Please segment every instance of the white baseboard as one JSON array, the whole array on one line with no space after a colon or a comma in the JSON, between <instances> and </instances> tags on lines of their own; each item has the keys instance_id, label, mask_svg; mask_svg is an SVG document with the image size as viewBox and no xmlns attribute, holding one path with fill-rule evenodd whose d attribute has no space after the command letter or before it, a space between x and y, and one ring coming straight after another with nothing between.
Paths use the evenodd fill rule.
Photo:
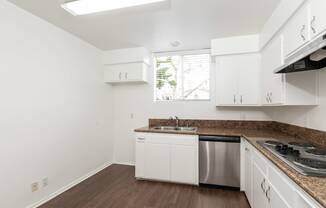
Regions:
<instances>
[{"instance_id":1,"label":"white baseboard","mask_svg":"<svg viewBox=\"0 0 326 208\"><path fill-rule=\"evenodd\" d=\"M122 165L135 166L135 163L125 162L120 162L116 161L112 163L115 164Z\"/></svg>"},{"instance_id":2,"label":"white baseboard","mask_svg":"<svg viewBox=\"0 0 326 208\"><path fill-rule=\"evenodd\" d=\"M51 194L41 200L26 207L27 208L36 208L47 202L61 194L66 191L92 176L108 167L113 164L110 162L108 163L106 163L92 171L83 176L79 178L67 185L63 187Z\"/></svg>"}]
</instances>

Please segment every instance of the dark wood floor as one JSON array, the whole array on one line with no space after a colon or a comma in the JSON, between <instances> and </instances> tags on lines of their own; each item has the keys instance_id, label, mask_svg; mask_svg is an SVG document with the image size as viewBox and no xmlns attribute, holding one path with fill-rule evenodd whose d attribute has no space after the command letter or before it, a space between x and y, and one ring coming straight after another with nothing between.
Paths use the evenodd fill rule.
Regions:
<instances>
[{"instance_id":1,"label":"dark wood floor","mask_svg":"<svg viewBox=\"0 0 326 208\"><path fill-rule=\"evenodd\" d=\"M99 173L76 186L40 207L41 208L250 208L248 203L244 194L240 192L214 189L183 185L164 183L159 182L139 181L135 180L134 175L134 167L119 165L112 165Z\"/></svg>"}]
</instances>

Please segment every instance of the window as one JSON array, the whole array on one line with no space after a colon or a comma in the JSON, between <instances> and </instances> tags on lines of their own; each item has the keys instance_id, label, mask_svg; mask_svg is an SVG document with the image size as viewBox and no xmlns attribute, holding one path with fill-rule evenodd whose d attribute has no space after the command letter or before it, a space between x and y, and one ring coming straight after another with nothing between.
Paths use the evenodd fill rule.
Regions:
<instances>
[{"instance_id":1,"label":"window","mask_svg":"<svg viewBox=\"0 0 326 208\"><path fill-rule=\"evenodd\" d=\"M157 56L155 59L156 84L155 95L157 101L176 100L206 100L210 99L210 54L197 54L195 55L177 55Z\"/></svg>"}]
</instances>

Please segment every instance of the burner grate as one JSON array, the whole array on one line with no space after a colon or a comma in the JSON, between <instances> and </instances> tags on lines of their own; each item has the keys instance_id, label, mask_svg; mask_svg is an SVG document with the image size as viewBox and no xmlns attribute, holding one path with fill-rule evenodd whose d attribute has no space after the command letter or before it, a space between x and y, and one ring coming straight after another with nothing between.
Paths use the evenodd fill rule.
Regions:
<instances>
[{"instance_id":1,"label":"burner grate","mask_svg":"<svg viewBox=\"0 0 326 208\"><path fill-rule=\"evenodd\" d=\"M309 143L295 142L289 142L288 144L295 147L304 148L312 149L316 147L315 146Z\"/></svg>"},{"instance_id":2,"label":"burner grate","mask_svg":"<svg viewBox=\"0 0 326 208\"><path fill-rule=\"evenodd\" d=\"M315 156L321 156L326 157L326 149L308 149L310 150L306 150L305 152L311 154Z\"/></svg>"},{"instance_id":3,"label":"burner grate","mask_svg":"<svg viewBox=\"0 0 326 208\"><path fill-rule=\"evenodd\" d=\"M269 141L265 141L264 143L271 146L284 145L283 143L277 141L271 140L267 140Z\"/></svg>"},{"instance_id":4,"label":"burner grate","mask_svg":"<svg viewBox=\"0 0 326 208\"><path fill-rule=\"evenodd\" d=\"M308 168L318 170L326 170L326 162L324 161L317 160L313 159L305 158L296 158L294 161L295 164Z\"/></svg>"}]
</instances>

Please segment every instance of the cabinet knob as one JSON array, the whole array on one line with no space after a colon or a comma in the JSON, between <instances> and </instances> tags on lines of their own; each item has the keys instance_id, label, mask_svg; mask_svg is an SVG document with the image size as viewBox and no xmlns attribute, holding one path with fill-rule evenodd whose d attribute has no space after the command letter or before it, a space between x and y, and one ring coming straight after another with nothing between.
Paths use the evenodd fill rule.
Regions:
<instances>
[{"instance_id":1,"label":"cabinet knob","mask_svg":"<svg viewBox=\"0 0 326 208\"><path fill-rule=\"evenodd\" d=\"M236 95L234 95L234 105L236 102Z\"/></svg>"},{"instance_id":2,"label":"cabinet knob","mask_svg":"<svg viewBox=\"0 0 326 208\"><path fill-rule=\"evenodd\" d=\"M313 16L311 22L310 26L311 24L311 29L314 34L316 34L317 31L316 30L314 26L314 24L316 20L316 16Z\"/></svg>"},{"instance_id":3,"label":"cabinet knob","mask_svg":"<svg viewBox=\"0 0 326 208\"><path fill-rule=\"evenodd\" d=\"M245 151L248 151L249 153L249 150L246 146Z\"/></svg>"},{"instance_id":4,"label":"cabinet knob","mask_svg":"<svg viewBox=\"0 0 326 208\"><path fill-rule=\"evenodd\" d=\"M261 188L264 194L265 192L266 194L265 184L265 180L266 182L265 177L261 183Z\"/></svg>"},{"instance_id":5,"label":"cabinet knob","mask_svg":"<svg viewBox=\"0 0 326 208\"><path fill-rule=\"evenodd\" d=\"M145 138L137 138L138 141L145 141Z\"/></svg>"},{"instance_id":6,"label":"cabinet knob","mask_svg":"<svg viewBox=\"0 0 326 208\"><path fill-rule=\"evenodd\" d=\"M243 96L241 94L240 99L241 105L243 102Z\"/></svg>"},{"instance_id":7,"label":"cabinet knob","mask_svg":"<svg viewBox=\"0 0 326 208\"><path fill-rule=\"evenodd\" d=\"M120 81L121 80L122 74L120 71L119 76Z\"/></svg>"},{"instance_id":8,"label":"cabinet knob","mask_svg":"<svg viewBox=\"0 0 326 208\"><path fill-rule=\"evenodd\" d=\"M128 73L125 73L125 79L128 79Z\"/></svg>"},{"instance_id":9,"label":"cabinet knob","mask_svg":"<svg viewBox=\"0 0 326 208\"><path fill-rule=\"evenodd\" d=\"M268 199L269 203L270 201L270 186L268 186L268 187L265 194L267 199Z\"/></svg>"},{"instance_id":10,"label":"cabinet knob","mask_svg":"<svg viewBox=\"0 0 326 208\"><path fill-rule=\"evenodd\" d=\"M306 25L302 25L301 32L300 30L300 35L303 41L305 42L306 40L306 36L305 38L304 32L306 28Z\"/></svg>"}]
</instances>

